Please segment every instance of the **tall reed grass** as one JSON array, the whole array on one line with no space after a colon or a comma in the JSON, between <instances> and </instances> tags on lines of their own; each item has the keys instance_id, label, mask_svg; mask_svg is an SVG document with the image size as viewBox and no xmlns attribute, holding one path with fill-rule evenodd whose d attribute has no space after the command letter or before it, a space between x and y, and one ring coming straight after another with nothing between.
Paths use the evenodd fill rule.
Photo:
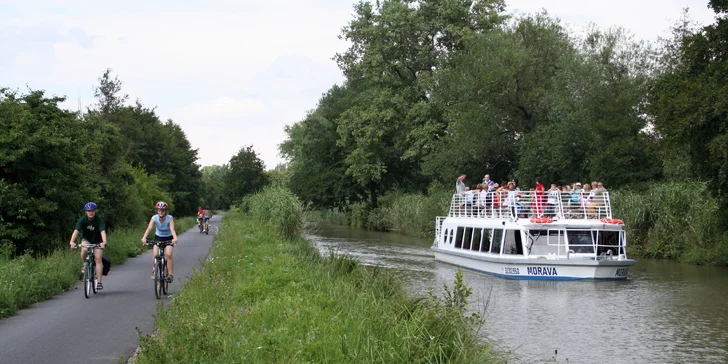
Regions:
<instances>
[{"instance_id":1,"label":"tall reed grass","mask_svg":"<svg viewBox=\"0 0 728 364\"><path fill-rule=\"evenodd\" d=\"M270 186L265 188L260 192L245 198L242 203L242 208L263 223L269 226L286 238L293 238L299 235L302 231L304 220L303 218L304 214L303 206L295 195L288 189L280 187L272 187Z\"/></svg>"},{"instance_id":2,"label":"tall reed grass","mask_svg":"<svg viewBox=\"0 0 728 364\"><path fill-rule=\"evenodd\" d=\"M644 257L670 259L697 264L728 265L728 240L724 230L725 226L721 220L726 214L720 210L718 201L713 197L706 184L701 182L669 182L652 185L646 192L617 191L612 193L613 215L624 220L628 230L629 242L632 252Z\"/></svg>"}]
</instances>

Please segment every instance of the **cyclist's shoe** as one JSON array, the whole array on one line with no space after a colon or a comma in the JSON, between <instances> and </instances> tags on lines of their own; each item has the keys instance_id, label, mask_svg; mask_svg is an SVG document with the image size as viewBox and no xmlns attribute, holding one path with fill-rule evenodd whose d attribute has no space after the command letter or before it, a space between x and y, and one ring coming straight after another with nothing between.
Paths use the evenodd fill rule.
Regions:
<instances>
[{"instance_id":1,"label":"cyclist's shoe","mask_svg":"<svg viewBox=\"0 0 728 364\"><path fill-rule=\"evenodd\" d=\"M97 285L96 290L98 291L103 290L103 286L101 282L98 282Z\"/></svg>"},{"instance_id":2,"label":"cyclist's shoe","mask_svg":"<svg viewBox=\"0 0 728 364\"><path fill-rule=\"evenodd\" d=\"M167 282L170 283L174 282L173 281L173 275L169 275L167 278Z\"/></svg>"}]
</instances>

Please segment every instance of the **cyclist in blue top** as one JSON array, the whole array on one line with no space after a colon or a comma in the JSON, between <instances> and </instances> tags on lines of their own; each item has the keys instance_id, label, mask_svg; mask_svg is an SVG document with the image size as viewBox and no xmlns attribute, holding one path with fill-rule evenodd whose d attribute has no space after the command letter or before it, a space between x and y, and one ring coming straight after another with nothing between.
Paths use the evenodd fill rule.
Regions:
<instances>
[{"instance_id":1,"label":"cyclist in blue top","mask_svg":"<svg viewBox=\"0 0 728 364\"><path fill-rule=\"evenodd\" d=\"M165 256L167 263L167 267L169 274L167 279L170 284L173 280L173 245L178 242L174 224L173 216L167 214L168 204L162 201L155 204L155 207L158 213L152 217L146 230L141 240L142 244L147 244L147 239L146 239L152 228L156 226L155 236L155 240L160 241L171 241L171 245L167 245L165 248ZM154 245L153 250L153 260L158 253L158 249L157 245ZM154 272L152 272L152 279L154 276Z\"/></svg>"}]
</instances>

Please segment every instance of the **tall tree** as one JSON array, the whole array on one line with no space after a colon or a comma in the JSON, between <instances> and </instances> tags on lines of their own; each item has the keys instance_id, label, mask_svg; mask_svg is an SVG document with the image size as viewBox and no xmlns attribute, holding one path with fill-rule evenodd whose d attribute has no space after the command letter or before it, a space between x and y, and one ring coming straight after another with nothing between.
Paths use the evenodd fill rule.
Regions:
<instances>
[{"instance_id":1,"label":"tall tree","mask_svg":"<svg viewBox=\"0 0 728 364\"><path fill-rule=\"evenodd\" d=\"M59 108L58 104L65 99L57 97L47 98L42 91L31 91L23 96L8 90L0 90L0 125L3 131L0 136L0 243L10 243L18 250L29 248L39 251L46 251L56 247L60 244L59 236L68 232L86 200L98 196L88 182L91 177L79 146L89 141L84 137L82 126L74 113Z\"/></svg>"},{"instance_id":2,"label":"tall tree","mask_svg":"<svg viewBox=\"0 0 728 364\"><path fill-rule=\"evenodd\" d=\"M709 181L713 190L719 193L724 203L728 203L728 122L728 44L728 2L721 0L712 0L710 5L716 14L716 22L700 29L691 29L688 22L684 22L675 28L673 39L666 44L661 62L662 70L657 76L650 91L649 113L654 117L654 126L660 139L665 157L669 160L674 158L687 164L675 177L682 179L694 178Z\"/></svg>"},{"instance_id":3,"label":"tall tree","mask_svg":"<svg viewBox=\"0 0 728 364\"><path fill-rule=\"evenodd\" d=\"M237 202L246 195L257 192L265 186L268 182L263 161L258 156L252 145L241 148L237 154L231 158L229 163L230 169L225 178L225 182L229 190L229 195L231 200Z\"/></svg>"}]
</instances>

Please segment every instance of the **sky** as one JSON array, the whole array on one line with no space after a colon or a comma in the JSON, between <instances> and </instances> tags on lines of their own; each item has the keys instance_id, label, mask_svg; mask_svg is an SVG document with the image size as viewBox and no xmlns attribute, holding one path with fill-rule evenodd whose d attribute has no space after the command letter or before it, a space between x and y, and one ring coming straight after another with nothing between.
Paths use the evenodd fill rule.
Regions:
<instances>
[{"instance_id":1,"label":"sky","mask_svg":"<svg viewBox=\"0 0 728 364\"><path fill-rule=\"evenodd\" d=\"M125 0L0 0L0 86L20 90L41 89L52 95L68 97L62 106L74 110L94 105L93 87L105 69L110 68L123 83L122 89L132 102L139 99L145 106L154 107L162 120L170 119L181 125L193 147L198 149L199 165L224 164L244 146L252 145L269 170L284 161L278 152L278 144L285 140L284 127L301 120L333 84L342 82L344 77L331 57L346 50L348 43L338 38L342 29L353 17L353 0L207 0ZM670 27L680 16L683 8L690 7L690 17L700 25L714 22L714 14L707 6L707 0L618 0L606 1L584 0L507 0L509 13L531 13L544 9L577 33L592 23L602 28L623 27L640 40L655 41L661 36L668 36Z\"/></svg>"}]
</instances>

